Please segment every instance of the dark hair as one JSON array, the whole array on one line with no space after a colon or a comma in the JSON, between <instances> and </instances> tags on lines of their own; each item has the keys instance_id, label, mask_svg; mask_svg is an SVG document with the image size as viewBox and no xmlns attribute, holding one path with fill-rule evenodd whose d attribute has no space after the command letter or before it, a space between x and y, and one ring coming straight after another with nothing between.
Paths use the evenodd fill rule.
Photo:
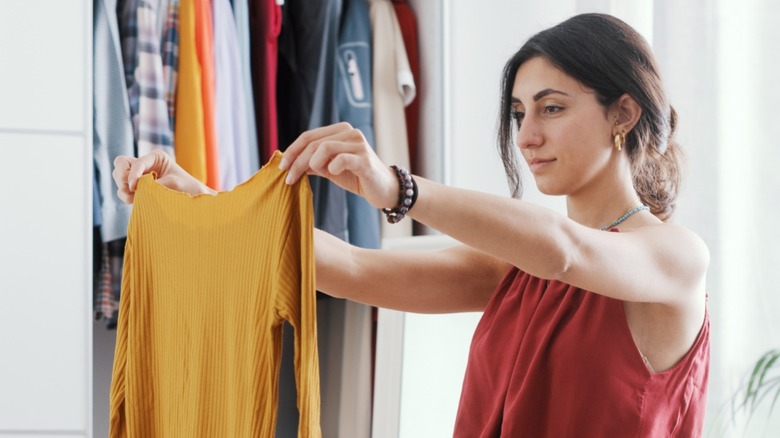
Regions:
<instances>
[{"instance_id":1,"label":"dark hair","mask_svg":"<svg viewBox=\"0 0 780 438\"><path fill-rule=\"evenodd\" d=\"M674 209L680 183L681 150L673 140L676 124L676 113L668 102L652 52L643 37L626 23L612 16L601 14L581 14L573 17L532 37L507 63L503 71L500 115L498 130L499 149L513 196L518 197L523 192L513 137L513 126L511 118L511 99L516 73L523 63L535 57L543 57L564 72L595 92L598 100L605 108L627 92L640 106L643 112L634 128L627 134L625 148L631 164L634 187L643 202L651 208L652 213L663 220L669 219Z\"/></svg>"}]
</instances>

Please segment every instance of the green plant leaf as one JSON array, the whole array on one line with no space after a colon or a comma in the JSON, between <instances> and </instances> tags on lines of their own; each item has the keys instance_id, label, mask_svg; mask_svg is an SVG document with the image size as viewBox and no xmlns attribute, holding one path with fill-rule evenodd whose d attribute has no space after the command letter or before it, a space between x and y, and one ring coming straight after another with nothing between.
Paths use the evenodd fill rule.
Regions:
<instances>
[{"instance_id":1,"label":"green plant leaf","mask_svg":"<svg viewBox=\"0 0 780 438\"><path fill-rule=\"evenodd\" d=\"M780 398L780 349L773 349L763 354L753 365L751 372L746 380L731 397L731 415L732 425L736 425L738 415L745 415L743 423L746 430L758 408L769 399L772 400L767 414L771 416L775 406Z\"/></svg>"},{"instance_id":2,"label":"green plant leaf","mask_svg":"<svg viewBox=\"0 0 780 438\"><path fill-rule=\"evenodd\" d=\"M765 387L766 389L764 396L770 395L773 389L775 390L770 407L769 412L770 416L774 408L776 403L780 397L780 376L775 378L771 379Z\"/></svg>"},{"instance_id":3,"label":"green plant leaf","mask_svg":"<svg viewBox=\"0 0 780 438\"><path fill-rule=\"evenodd\" d=\"M759 397L767 372L769 372L777 361L780 356L780 350L770 350L761 357L754 366L748 382L748 386L745 398L745 402L750 403L751 411L754 410L759 401Z\"/></svg>"}]
</instances>

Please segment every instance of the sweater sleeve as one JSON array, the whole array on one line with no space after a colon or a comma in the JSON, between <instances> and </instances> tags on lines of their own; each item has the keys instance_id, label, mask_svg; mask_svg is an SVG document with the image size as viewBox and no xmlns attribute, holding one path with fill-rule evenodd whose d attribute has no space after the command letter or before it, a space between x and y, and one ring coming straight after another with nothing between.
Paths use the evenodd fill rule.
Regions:
<instances>
[{"instance_id":1,"label":"sweater sleeve","mask_svg":"<svg viewBox=\"0 0 780 438\"><path fill-rule=\"evenodd\" d=\"M290 220L283 247L279 276L279 290L277 296L277 308L281 316L290 323L294 330L295 342L294 362L299 414L299 437L320 437L320 388L317 337L317 323L315 273L313 243L313 219L311 194L306 178L296 188L299 192L299 198Z\"/></svg>"},{"instance_id":2,"label":"sweater sleeve","mask_svg":"<svg viewBox=\"0 0 780 438\"><path fill-rule=\"evenodd\" d=\"M125 249L125 256L123 268L115 352L110 390L110 415L109 434L110 438L123 438L127 436L126 413L126 368L128 341L128 320L132 299L133 277L131 273L132 267L131 262L133 253L132 244L132 237L128 237Z\"/></svg>"}]
</instances>

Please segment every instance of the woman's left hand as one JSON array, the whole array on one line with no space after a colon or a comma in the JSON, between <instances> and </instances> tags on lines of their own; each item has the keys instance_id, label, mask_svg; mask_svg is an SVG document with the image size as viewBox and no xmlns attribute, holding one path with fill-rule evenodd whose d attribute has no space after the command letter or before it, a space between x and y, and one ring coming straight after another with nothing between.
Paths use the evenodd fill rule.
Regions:
<instances>
[{"instance_id":1,"label":"woman's left hand","mask_svg":"<svg viewBox=\"0 0 780 438\"><path fill-rule=\"evenodd\" d=\"M373 206L379 208L392 208L397 204L399 189L398 180L393 170L379 159L361 132L347 123L339 123L304 132L285 151L279 169L288 170L287 183L292 184L298 181L304 174L314 174L328 179L343 188L363 197Z\"/></svg>"}]
</instances>

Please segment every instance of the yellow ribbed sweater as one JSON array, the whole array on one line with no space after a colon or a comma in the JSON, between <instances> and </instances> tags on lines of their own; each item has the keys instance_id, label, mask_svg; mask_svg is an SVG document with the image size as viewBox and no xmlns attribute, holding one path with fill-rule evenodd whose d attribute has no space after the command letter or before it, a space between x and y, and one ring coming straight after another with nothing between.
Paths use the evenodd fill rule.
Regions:
<instances>
[{"instance_id":1,"label":"yellow ribbed sweater","mask_svg":"<svg viewBox=\"0 0 780 438\"><path fill-rule=\"evenodd\" d=\"M274 437L275 431L283 321L289 321L295 332L294 360L300 412L298 437L320 437L320 405L312 231L312 200L307 178L292 187L284 183L285 173L277 169L281 155L278 151L265 167L231 191L195 197L163 187L149 174L139 180L127 238L110 403L110 436L135 438L214 437Z\"/></svg>"}]
</instances>

